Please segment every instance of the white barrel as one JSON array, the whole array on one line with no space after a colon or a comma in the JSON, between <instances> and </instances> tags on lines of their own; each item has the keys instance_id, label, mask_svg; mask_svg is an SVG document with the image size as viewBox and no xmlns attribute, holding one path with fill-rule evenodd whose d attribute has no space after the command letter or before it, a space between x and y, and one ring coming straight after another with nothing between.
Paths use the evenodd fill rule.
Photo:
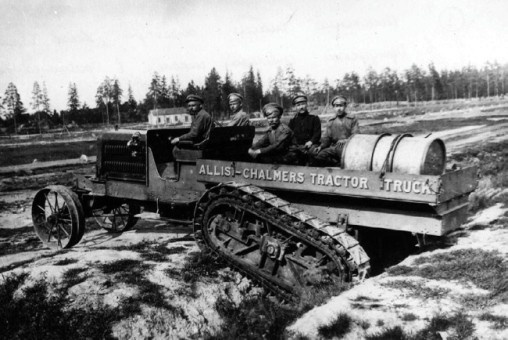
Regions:
<instances>
[{"instance_id":1,"label":"white barrel","mask_svg":"<svg viewBox=\"0 0 508 340\"><path fill-rule=\"evenodd\" d=\"M344 169L355 170L371 170L371 166L373 157L373 153L378 142L387 134L379 135L355 134L347 142L342 153L341 164Z\"/></svg>"},{"instance_id":2,"label":"white barrel","mask_svg":"<svg viewBox=\"0 0 508 340\"><path fill-rule=\"evenodd\" d=\"M342 152L342 165L344 169L353 170L367 170L379 172L395 172L420 175L441 175L444 171L446 163L446 152L444 143L440 139L436 139L420 137L414 137L409 134L397 135L368 135L356 134L349 139Z\"/></svg>"},{"instance_id":3,"label":"white barrel","mask_svg":"<svg viewBox=\"0 0 508 340\"><path fill-rule=\"evenodd\" d=\"M443 174L446 164L446 151L445 146L442 140L435 138L435 139L419 137L401 139L394 153L391 171L394 172L401 172L411 174L434 175L439 175Z\"/></svg>"}]
</instances>

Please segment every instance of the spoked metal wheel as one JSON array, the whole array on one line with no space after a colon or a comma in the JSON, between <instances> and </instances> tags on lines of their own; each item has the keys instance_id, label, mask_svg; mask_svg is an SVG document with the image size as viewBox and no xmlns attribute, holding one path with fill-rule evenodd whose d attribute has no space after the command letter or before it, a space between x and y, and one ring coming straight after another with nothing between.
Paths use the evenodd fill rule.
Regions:
<instances>
[{"instance_id":1,"label":"spoked metal wheel","mask_svg":"<svg viewBox=\"0 0 508 340\"><path fill-rule=\"evenodd\" d=\"M140 219L134 216L140 213L140 206L133 203L121 203L113 207L109 206L102 209L94 209L93 214L99 226L111 233L121 233L130 230L136 223Z\"/></svg>"},{"instance_id":2,"label":"spoked metal wheel","mask_svg":"<svg viewBox=\"0 0 508 340\"><path fill-rule=\"evenodd\" d=\"M35 232L44 244L51 248L55 249L70 248L79 242L83 235L85 224L83 209L78 197L76 194L66 187L62 186L49 186L37 192L32 205L32 216Z\"/></svg>"}]
</instances>

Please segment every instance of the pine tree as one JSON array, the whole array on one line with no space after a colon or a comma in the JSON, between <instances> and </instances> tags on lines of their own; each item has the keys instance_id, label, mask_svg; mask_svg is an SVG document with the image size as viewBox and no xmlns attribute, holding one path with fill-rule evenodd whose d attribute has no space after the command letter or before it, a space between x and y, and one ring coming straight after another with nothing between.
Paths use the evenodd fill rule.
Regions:
<instances>
[{"instance_id":1,"label":"pine tree","mask_svg":"<svg viewBox=\"0 0 508 340\"><path fill-rule=\"evenodd\" d=\"M229 103L227 98L229 94L233 93L238 91L234 85L233 85L230 74L226 72L225 78L221 88L222 105L222 109L224 112L228 112L228 115L230 115L229 108Z\"/></svg>"},{"instance_id":2,"label":"pine tree","mask_svg":"<svg viewBox=\"0 0 508 340\"><path fill-rule=\"evenodd\" d=\"M109 104L113 97L113 83L110 78L106 76L104 81L100 84L97 90L95 98L96 98L96 104L98 108L104 105L106 110L106 122L108 126L110 124L109 113Z\"/></svg>"},{"instance_id":3,"label":"pine tree","mask_svg":"<svg viewBox=\"0 0 508 340\"><path fill-rule=\"evenodd\" d=\"M23 104L20 99L20 96L15 85L11 82L10 82L5 92L4 97L2 103L6 111L8 116L12 117L14 125L14 131L17 135L18 132L17 123L17 116L21 114L25 111Z\"/></svg>"},{"instance_id":4,"label":"pine tree","mask_svg":"<svg viewBox=\"0 0 508 340\"><path fill-rule=\"evenodd\" d=\"M443 87L440 76L435 67L433 63L432 63L428 65L429 69L429 76L431 84L431 100L441 99L442 98L444 94Z\"/></svg>"},{"instance_id":5,"label":"pine tree","mask_svg":"<svg viewBox=\"0 0 508 340\"><path fill-rule=\"evenodd\" d=\"M242 84L244 92L244 107L246 112L250 113L256 110L259 105L258 93L254 73L252 65L249 70L242 80Z\"/></svg>"},{"instance_id":6,"label":"pine tree","mask_svg":"<svg viewBox=\"0 0 508 340\"><path fill-rule=\"evenodd\" d=\"M212 117L218 116L221 111L221 80L219 75L214 66L205 79L204 96L204 104L206 109L208 110Z\"/></svg>"},{"instance_id":7,"label":"pine tree","mask_svg":"<svg viewBox=\"0 0 508 340\"><path fill-rule=\"evenodd\" d=\"M37 123L39 134L41 134L40 112L40 109L43 103L43 95L39 85L37 81L35 81L33 86L32 95L32 99L31 106L33 110L34 110L37 117Z\"/></svg>"},{"instance_id":8,"label":"pine tree","mask_svg":"<svg viewBox=\"0 0 508 340\"><path fill-rule=\"evenodd\" d=\"M120 104L121 96L122 98L123 91L120 87L119 81L116 79L114 79L113 84L111 88L111 96L113 104L116 105L117 111L117 123L121 125L121 117L119 108Z\"/></svg>"},{"instance_id":9,"label":"pine tree","mask_svg":"<svg viewBox=\"0 0 508 340\"><path fill-rule=\"evenodd\" d=\"M133 95L133 92L130 84L128 87L128 102L130 110L131 109L136 109L137 105L137 103Z\"/></svg>"},{"instance_id":10,"label":"pine tree","mask_svg":"<svg viewBox=\"0 0 508 340\"><path fill-rule=\"evenodd\" d=\"M162 95L162 89L160 77L157 72L154 72L154 74L151 81L147 95L147 100L152 102L153 104L153 109L155 109L160 106L159 105Z\"/></svg>"},{"instance_id":11,"label":"pine tree","mask_svg":"<svg viewBox=\"0 0 508 340\"><path fill-rule=\"evenodd\" d=\"M51 111L50 106L50 102L45 82L43 82L42 91L42 101L43 109L46 114L50 112Z\"/></svg>"},{"instance_id":12,"label":"pine tree","mask_svg":"<svg viewBox=\"0 0 508 340\"><path fill-rule=\"evenodd\" d=\"M69 84L68 97L68 106L70 111L74 113L75 112L79 109L80 105L78 93L77 88L75 83L71 83Z\"/></svg>"},{"instance_id":13,"label":"pine tree","mask_svg":"<svg viewBox=\"0 0 508 340\"><path fill-rule=\"evenodd\" d=\"M262 110L263 100L263 87L261 77L258 69L256 76L256 100L257 108L260 112Z\"/></svg>"}]
</instances>

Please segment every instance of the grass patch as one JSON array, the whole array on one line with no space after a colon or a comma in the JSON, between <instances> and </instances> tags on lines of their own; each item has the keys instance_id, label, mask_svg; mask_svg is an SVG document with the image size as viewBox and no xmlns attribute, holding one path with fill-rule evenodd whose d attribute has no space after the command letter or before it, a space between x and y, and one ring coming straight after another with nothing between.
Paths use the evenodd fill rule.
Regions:
<instances>
[{"instance_id":1,"label":"grass patch","mask_svg":"<svg viewBox=\"0 0 508 340\"><path fill-rule=\"evenodd\" d=\"M183 280L188 283L193 283L204 277L214 278L218 276L218 271L226 267L225 263L212 253L202 251L204 252L196 252L190 253L185 264L181 271Z\"/></svg>"},{"instance_id":2,"label":"grass patch","mask_svg":"<svg viewBox=\"0 0 508 340\"><path fill-rule=\"evenodd\" d=\"M0 228L0 239L4 239L0 244L0 256L17 253L19 252L30 251L37 249L42 248L43 244L40 240L36 235L34 231L33 227L26 227L22 228L9 229L5 228Z\"/></svg>"},{"instance_id":3,"label":"grass patch","mask_svg":"<svg viewBox=\"0 0 508 340\"><path fill-rule=\"evenodd\" d=\"M37 281L29 287L23 288L21 297L14 298L14 292L19 289L26 279L27 274L8 276L0 286L0 302L2 306L0 310L0 328L2 332L1 339L86 339L111 338L110 324L124 316L120 310L114 310L108 307L103 307L92 310L68 309L68 302L66 298L66 291L61 289L54 290L50 295L48 292L49 284L44 278Z\"/></svg>"},{"instance_id":4,"label":"grass patch","mask_svg":"<svg viewBox=\"0 0 508 340\"><path fill-rule=\"evenodd\" d=\"M140 253L143 259L148 261L161 262L165 262L168 260L167 256L170 255L184 253L188 249L182 246L171 247L169 249L166 245L170 242L160 243L156 241L149 241L145 240L138 243L125 246L116 247L113 249L120 251L134 251Z\"/></svg>"},{"instance_id":5,"label":"grass patch","mask_svg":"<svg viewBox=\"0 0 508 340\"><path fill-rule=\"evenodd\" d=\"M283 339L285 328L297 318L302 313L290 306L283 306L276 302L264 297L259 298L254 298L246 299L237 305L228 298L219 298L215 304L215 308L225 323L219 333L209 337L209 339Z\"/></svg>"},{"instance_id":6,"label":"grass patch","mask_svg":"<svg viewBox=\"0 0 508 340\"><path fill-rule=\"evenodd\" d=\"M404 331L400 326L395 326L397 327L388 328L379 333L378 333L371 335L366 336L365 339L370 340L409 340L411 339ZM433 338L428 338L431 339Z\"/></svg>"},{"instance_id":7,"label":"grass patch","mask_svg":"<svg viewBox=\"0 0 508 340\"><path fill-rule=\"evenodd\" d=\"M468 339L473 335L475 328L473 323L469 317L463 312L458 312L457 314L451 315L438 314L432 318L427 326L416 334L413 339L418 340L431 339L435 339L438 332L448 331L449 332L453 330L454 335L450 339Z\"/></svg>"},{"instance_id":8,"label":"grass patch","mask_svg":"<svg viewBox=\"0 0 508 340\"><path fill-rule=\"evenodd\" d=\"M80 276L80 274L87 271L87 269L85 268L79 267L81 268L72 268L66 271L63 276L63 283L68 287L70 287L78 284L85 281L88 277L86 276Z\"/></svg>"},{"instance_id":9,"label":"grass patch","mask_svg":"<svg viewBox=\"0 0 508 340\"><path fill-rule=\"evenodd\" d=\"M351 330L353 322L351 317L348 314L340 313L331 323L327 325L323 325L318 328L318 334L325 338L329 338L336 337L340 338Z\"/></svg>"},{"instance_id":10,"label":"grass patch","mask_svg":"<svg viewBox=\"0 0 508 340\"><path fill-rule=\"evenodd\" d=\"M125 308L129 310L131 314L138 312L142 303L155 307L164 308L185 317L185 313L180 307L176 307L168 303L164 294L164 287L154 283L145 277L146 272L154 267L138 260L127 259L123 259L112 262L100 264L99 267L105 274L112 274L112 280L134 286L138 288L138 294L127 302Z\"/></svg>"},{"instance_id":11,"label":"grass patch","mask_svg":"<svg viewBox=\"0 0 508 340\"><path fill-rule=\"evenodd\" d=\"M397 266L391 267L386 270L387 273L392 276L397 276L412 275L410 274L413 270L413 268L408 266L403 265L399 265Z\"/></svg>"},{"instance_id":12,"label":"grass patch","mask_svg":"<svg viewBox=\"0 0 508 340\"><path fill-rule=\"evenodd\" d=\"M415 259L415 267L393 268L387 271L390 274L397 273L397 275L410 275L439 280L457 280L464 283L473 283L478 287L489 291L490 293L484 298L490 300L491 304L497 301L508 301L508 279L502 273L508 272L508 264L500 254L496 251L487 251L480 249L462 249L453 251Z\"/></svg>"},{"instance_id":13,"label":"grass patch","mask_svg":"<svg viewBox=\"0 0 508 340\"><path fill-rule=\"evenodd\" d=\"M487 321L493 323L493 328L499 330L505 329L508 328L508 319L506 316L502 316L494 315L490 313L485 313L481 315L480 314L479 319L483 321Z\"/></svg>"},{"instance_id":14,"label":"grass patch","mask_svg":"<svg viewBox=\"0 0 508 340\"><path fill-rule=\"evenodd\" d=\"M350 288L350 285L346 283L340 284L329 284L317 285L306 291L300 296L299 302L298 309L304 312L308 311L316 306L319 306L327 302L331 297L336 296Z\"/></svg>"},{"instance_id":15,"label":"grass patch","mask_svg":"<svg viewBox=\"0 0 508 340\"><path fill-rule=\"evenodd\" d=\"M506 273L508 270L508 263L505 262L503 256L496 251L487 251L480 249L462 249L430 256L417 258L414 263L417 265L424 264L428 265L416 268L416 274L420 276L432 279L437 279L458 280L464 282L472 282L480 288L496 292L500 286L501 273Z\"/></svg>"},{"instance_id":16,"label":"grass patch","mask_svg":"<svg viewBox=\"0 0 508 340\"><path fill-rule=\"evenodd\" d=\"M127 259L121 259L116 261L110 262L102 263L98 266L101 271L106 274L114 274L122 272L129 278L132 276L132 272L137 274L141 271L145 272L144 271L148 270L151 266L144 264L139 260Z\"/></svg>"},{"instance_id":17,"label":"grass patch","mask_svg":"<svg viewBox=\"0 0 508 340\"><path fill-rule=\"evenodd\" d=\"M63 266L76 263L80 260L76 259L66 258L61 260L60 260L53 263L53 265L58 266Z\"/></svg>"},{"instance_id":18,"label":"grass patch","mask_svg":"<svg viewBox=\"0 0 508 340\"><path fill-rule=\"evenodd\" d=\"M397 280L388 282L382 284L383 286L395 289L401 289L408 290L412 295L417 296L423 299L440 299L446 296L450 293L450 289L446 288L438 287L428 287L424 285L420 282L416 282L404 280Z\"/></svg>"},{"instance_id":19,"label":"grass patch","mask_svg":"<svg viewBox=\"0 0 508 340\"><path fill-rule=\"evenodd\" d=\"M481 179L477 190L470 195L469 200L469 212L473 214L494 204L500 202L507 204L508 200L507 195L497 195L493 190L508 187L508 151L508 141L505 140L499 143L493 143L485 145L480 144L469 148L462 153L452 155L449 160L450 163L456 163L462 167L474 164L478 166Z\"/></svg>"},{"instance_id":20,"label":"grass patch","mask_svg":"<svg viewBox=\"0 0 508 340\"><path fill-rule=\"evenodd\" d=\"M141 255L143 259L151 261L160 262L165 262L168 260L167 257L169 255L177 254L185 252L187 248L180 246L168 248L163 244L159 244L151 249L152 251L142 253Z\"/></svg>"},{"instance_id":21,"label":"grass patch","mask_svg":"<svg viewBox=\"0 0 508 340\"><path fill-rule=\"evenodd\" d=\"M414 321L418 319L418 318L415 314L411 313L406 313L402 316L402 320L408 322Z\"/></svg>"},{"instance_id":22,"label":"grass patch","mask_svg":"<svg viewBox=\"0 0 508 340\"><path fill-rule=\"evenodd\" d=\"M399 326L384 329L380 332L366 336L365 339L370 340L423 340L437 340L441 339L437 332L446 332L450 333L449 339L470 339L475 330L474 324L466 314L462 312L455 313L457 314L449 315L439 314L434 316L426 327L422 329L415 334L407 333Z\"/></svg>"}]
</instances>

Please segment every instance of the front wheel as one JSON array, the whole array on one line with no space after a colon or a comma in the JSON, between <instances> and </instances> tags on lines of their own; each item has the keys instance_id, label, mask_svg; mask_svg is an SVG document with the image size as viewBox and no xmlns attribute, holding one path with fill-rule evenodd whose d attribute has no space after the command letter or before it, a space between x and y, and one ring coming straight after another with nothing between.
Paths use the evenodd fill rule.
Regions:
<instances>
[{"instance_id":1,"label":"front wheel","mask_svg":"<svg viewBox=\"0 0 508 340\"><path fill-rule=\"evenodd\" d=\"M76 194L66 187L62 186L49 186L39 191L35 196L32 206L32 219L34 224L34 228L37 235L45 245L51 248L56 249L70 248L80 241L84 233L85 222L83 209L78 197Z\"/></svg>"}]
</instances>

